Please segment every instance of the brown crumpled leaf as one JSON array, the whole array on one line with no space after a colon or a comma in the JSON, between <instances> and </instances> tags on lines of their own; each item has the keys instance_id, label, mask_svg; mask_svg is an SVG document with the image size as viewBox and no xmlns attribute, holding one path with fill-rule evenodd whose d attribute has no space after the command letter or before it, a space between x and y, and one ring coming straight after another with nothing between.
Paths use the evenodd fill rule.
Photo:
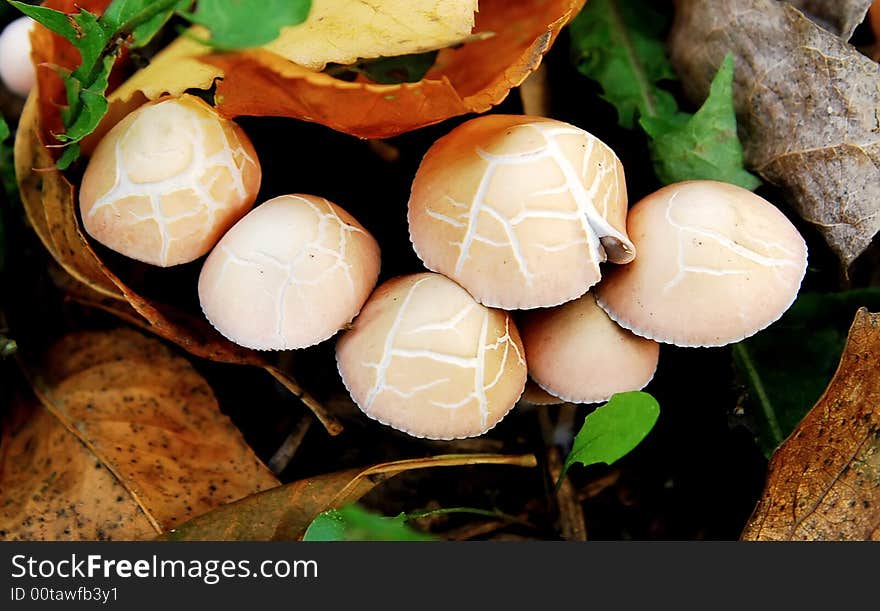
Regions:
<instances>
[{"instance_id":1,"label":"brown crumpled leaf","mask_svg":"<svg viewBox=\"0 0 880 611\"><path fill-rule=\"evenodd\" d=\"M179 345L192 354L219 362L257 366L265 369L311 409L332 435L343 430L337 420L303 390L293 378L268 362L258 353L238 346L222 337L202 316L180 311L166 305L151 302L133 291L118 277L106 267L88 243L78 223L74 188L56 168L49 152L41 138L37 114L36 96L32 95L25 106L20 121L15 144L16 174L25 211L30 222L43 243L62 268L96 294L95 298L119 302L115 307L104 309L129 314L125 318L132 319L152 332Z\"/></svg>"},{"instance_id":2,"label":"brown crumpled leaf","mask_svg":"<svg viewBox=\"0 0 880 611\"><path fill-rule=\"evenodd\" d=\"M563 27L577 14L586 0L482 0L476 22L474 39L456 48L447 48L440 51L435 65L420 82L392 85L380 85L363 81L347 82L293 63L282 57L264 49L214 55L184 36L165 48L148 67L137 73L110 96L111 112L103 129L144 101L168 93L175 95L189 88L209 88L215 79L219 79L215 99L218 110L227 117L249 116L286 116L319 123L362 138L386 138L463 114L484 112L499 103L537 67Z\"/></svg>"},{"instance_id":3,"label":"brown crumpled leaf","mask_svg":"<svg viewBox=\"0 0 880 611\"><path fill-rule=\"evenodd\" d=\"M113 331L76 333L65 336L49 352L46 365L31 381L44 410L34 399L20 401L17 422L3 428L0 458L0 538L16 540L68 540L147 539L227 503L279 485L278 481L253 453L238 430L221 411L209 386L190 364L157 341L125 328Z\"/></svg>"},{"instance_id":4,"label":"brown crumpled leaf","mask_svg":"<svg viewBox=\"0 0 880 611\"><path fill-rule=\"evenodd\" d=\"M880 540L880 372L877 365L880 360L880 314L869 313L863 308L856 314L838 370L824 394L798 427L771 458L765 491L742 535L744 540Z\"/></svg>"},{"instance_id":5,"label":"brown crumpled leaf","mask_svg":"<svg viewBox=\"0 0 880 611\"><path fill-rule=\"evenodd\" d=\"M844 40L849 40L858 25L862 23L873 0L785 0L790 4L802 11L827 30L839 36Z\"/></svg>"},{"instance_id":6,"label":"brown crumpled leaf","mask_svg":"<svg viewBox=\"0 0 880 611\"><path fill-rule=\"evenodd\" d=\"M329 509L338 508L358 500L379 484L403 472L417 469L471 465L504 465L524 467L534 467L537 463L534 455L466 454L451 454L383 463L365 469L355 468L301 480L244 499L204 515L178 527L161 538L169 540L298 540L318 514Z\"/></svg>"},{"instance_id":7,"label":"brown crumpled leaf","mask_svg":"<svg viewBox=\"0 0 880 611\"><path fill-rule=\"evenodd\" d=\"M748 165L769 181L783 188L792 205L803 218L817 226L846 268L867 248L880 228L880 136L877 113L880 102L880 67L844 41L814 24L792 7L772 0L679 0L670 41L671 55L688 95L695 101L705 99L710 82L726 53L731 52L736 58L734 97Z\"/></svg>"}]
</instances>

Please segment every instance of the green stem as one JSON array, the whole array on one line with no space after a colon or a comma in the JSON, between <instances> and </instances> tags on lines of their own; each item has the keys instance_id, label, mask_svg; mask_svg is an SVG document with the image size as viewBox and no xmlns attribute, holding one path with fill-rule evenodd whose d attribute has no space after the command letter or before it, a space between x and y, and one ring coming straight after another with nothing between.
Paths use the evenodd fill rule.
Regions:
<instances>
[{"instance_id":1,"label":"green stem","mask_svg":"<svg viewBox=\"0 0 880 611\"><path fill-rule=\"evenodd\" d=\"M406 520L410 521L436 515L455 514L469 514L495 518L510 522L531 526L530 523L520 518L495 510L487 510L478 508L460 507L453 507L449 508L444 508L407 513L405 515Z\"/></svg>"},{"instance_id":2,"label":"green stem","mask_svg":"<svg viewBox=\"0 0 880 611\"><path fill-rule=\"evenodd\" d=\"M655 100L651 92L651 86L646 74L644 67L640 61L633 42L629 35L628 30L620 10L617 0L608 0L609 11L614 31L621 43L634 70L641 95L644 101L643 115L654 117L658 114Z\"/></svg>"},{"instance_id":3,"label":"green stem","mask_svg":"<svg viewBox=\"0 0 880 611\"><path fill-rule=\"evenodd\" d=\"M739 362L745 372L752 387L756 395L772 434L776 445L781 444L784 439L784 435L769 397L766 392L763 382L747 348L743 342L733 345L733 350L734 356Z\"/></svg>"}]
</instances>

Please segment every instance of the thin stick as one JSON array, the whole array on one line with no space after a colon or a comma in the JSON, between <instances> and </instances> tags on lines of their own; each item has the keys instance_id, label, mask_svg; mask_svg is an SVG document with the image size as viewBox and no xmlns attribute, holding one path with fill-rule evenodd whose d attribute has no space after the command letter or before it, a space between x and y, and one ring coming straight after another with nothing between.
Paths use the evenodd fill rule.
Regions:
<instances>
[{"instance_id":1,"label":"thin stick","mask_svg":"<svg viewBox=\"0 0 880 611\"><path fill-rule=\"evenodd\" d=\"M289 434L270 460L268 466L276 475L280 475L290 463L294 455L301 444L313 421L313 419L310 415L306 415L298 421L297 425Z\"/></svg>"}]
</instances>

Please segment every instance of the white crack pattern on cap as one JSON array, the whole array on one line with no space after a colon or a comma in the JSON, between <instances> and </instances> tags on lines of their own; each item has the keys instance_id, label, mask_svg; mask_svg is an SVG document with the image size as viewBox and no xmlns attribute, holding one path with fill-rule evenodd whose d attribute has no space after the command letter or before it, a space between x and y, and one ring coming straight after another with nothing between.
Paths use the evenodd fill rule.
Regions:
<instances>
[{"instance_id":1,"label":"white crack pattern on cap","mask_svg":"<svg viewBox=\"0 0 880 611\"><path fill-rule=\"evenodd\" d=\"M744 236L755 245L762 247L769 252L778 251L787 256L783 258L775 258L759 252L752 247L740 243L716 231L688 224L675 218L674 206L679 192L675 192L669 199L665 213L665 218L669 225L678 230L680 235L687 233L715 242L722 248L729 250L735 256L761 266L769 268L779 279L782 267L799 268L798 255L781 244L762 240L754 236ZM666 293L676 287L690 273L716 276L737 275L747 275L755 272L749 266L718 268L701 265L693 265L685 262L686 254L683 245L686 239L682 238L673 241L676 243L678 268L675 276L663 285L663 292Z\"/></svg>"},{"instance_id":2,"label":"white crack pattern on cap","mask_svg":"<svg viewBox=\"0 0 880 611\"><path fill-rule=\"evenodd\" d=\"M345 277L349 293L354 293L356 289L348 256L349 236L355 233L369 235L363 230L347 223L340 218L331 204L324 198L314 198L322 203L323 211L315 201L298 196L292 195L287 197L302 203L310 209L318 220L316 235L301 247L293 259L287 262L265 251L255 251L251 258L237 254L231 247L221 241L217 248L226 256L217 279L215 289L221 285L230 265L248 266L263 269L267 266L275 267L286 274L275 292L277 318L276 335L280 343L285 341L283 332L287 310L285 304L292 289L303 306L309 306L313 296L303 295L302 288L306 286L316 286L324 282L333 274L340 270ZM298 275L298 269L303 261L317 254L327 255L333 263L316 275L311 270L304 276ZM335 248L330 247L335 240Z\"/></svg>"},{"instance_id":3,"label":"white crack pattern on cap","mask_svg":"<svg viewBox=\"0 0 880 611\"><path fill-rule=\"evenodd\" d=\"M479 410L482 427L486 427L489 415L489 407L486 393L498 384L505 372L511 349L520 364L525 365L524 356L510 335L510 317L505 315L505 332L490 343L489 334L491 310L480 305L475 302L467 305L445 321L425 323L403 332L401 326L407 314L410 303L420 286L435 280L432 276L416 281L408 290L401 303L386 337L379 363L361 362L362 367L375 370L375 378L363 403L363 410L369 414L377 397L383 392L388 392L407 399L412 398L423 392L449 382L449 378L438 378L430 382L405 389L397 388L388 382L387 374L394 358L411 359L425 358L447 365L474 370L473 388L456 401L441 401L429 399L429 404L444 409L460 409L475 401ZM428 348L421 349L403 348L395 346L396 340L403 335L410 336L433 332L453 332L461 336L459 325L471 316L481 316L480 333L471 356L455 355ZM497 371L487 384L486 353L497 350L504 350Z\"/></svg>"},{"instance_id":4,"label":"white crack pattern on cap","mask_svg":"<svg viewBox=\"0 0 880 611\"><path fill-rule=\"evenodd\" d=\"M630 240L605 219L612 195L617 196L617 189L608 189L601 201L597 201L598 192L610 175L614 174L613 183L617 184L618 163L595 162L598 169L588 187L584 185L597 144L611 159L615 159L613 152L602 142L580 129L540 123L528 123L510 128L536 130L543 138L545 145L535 150L510 154L493 154L477 146L476 154L489 165L482 176L471 205L460 202L447 195L445 199L456 211L454 216L429 208L426 212L429 217L465 231L462 241L449 243L460 250L455 266L455 275L460 274L469 258L472 245L476 242L499 248L509 248L527 285L532 286L536 274L530 266L518 233L521 226L533 220L560 220L578 222L583 235L581 239L553 244L529 243L530 247L549 252L557 252L584 245L589 253L589 263L598 279L600 273L599 264L607 259L599 240L603 237L612 237L626 243ZM556 187L534 191L526 196L521 210L511 218L486 201L486 196L499 168L510 165L526 165L544 160L553 160L564 178L564 183ZM528 206L526 200L546 195L560 194L570 192L576 205L573 210L545 209ZM580 170L576 169L565 155L557 141L559 136L577 136L584 139L583 159ZM480 234L481 214L495 220L503 230L507 241L492 240Z\"/></svg>"},{"instance_id":5,"label":"white crack pattern on cap","mask_svg":"<svg viewBox=\"0 0 880 611\"><path fill-rule=\"evenodd\" d=\"M238 141L233 147L220 125L199 119L193 110L174 105L169 107L186 118L191 125L193 138L191 162L184 171L159 181L143 183L136 183L131 180L124 159L123 148L124 138L117 139L114 148L115 161L117 169L114 186L96 201L87 214L91 219L104 207L112 207L119 217L130 219L132 224L145 221L156 221L162 241L160 261L163 266L167 264L171 242L188 239L188 235L170 236L169 224L197 216L207 209L209 216L208 226L213 227L216 222L216 212L227 210L228 204L216 200L210 192L226 170L238 197L243 201L248 197L243 178L244 169L248 164L257 165ZM162 209L161 198L174 193L191 190L199 200L199 205L176 216L167 216ZM120 210L118 204L130 197L149 198L152 214L140 215L129 209ZM217 130L225 146L221 146L216 153L207 156L207 140L206 129ZM137 121L150 121L150 115L159 105L144 109ZM144 159L142 163L151 164L151 159ZM166 107L162 112L169 112Z\"/></svg>"}]
</instances>

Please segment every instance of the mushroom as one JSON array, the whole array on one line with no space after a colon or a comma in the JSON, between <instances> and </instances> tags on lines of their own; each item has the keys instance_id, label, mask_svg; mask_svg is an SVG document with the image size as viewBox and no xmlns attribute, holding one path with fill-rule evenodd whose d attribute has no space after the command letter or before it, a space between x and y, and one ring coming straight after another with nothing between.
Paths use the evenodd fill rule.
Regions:
<instances>
[{"instance_id":1,"label":"mushroom","mask_svg":"<svg viewBox=\"0 0 880 611\"><path fill-rule=\"evenodd\" d=\"M246 347L261 350L281 350L303 348L327 340L356 316L377 282L380 265L380 249L375 239L345 210L323 198L310 195L284 195L270 200L252 210L226 233L205 261L199 278L198 291L202 310L213 326L231 341Z\"/></svg>"},{"instance_id":2,"label":"mushroom","mask_svg":"<svg viewBox=\"0 0 880 611\"><path fill-rule=\"evenodd\" d=\"M497 424L514 406L522 394L527 376L522 344L512 319L506 312L482 306L458 284L439 274L422 273L393 278L375 290L351 328L337 342L337 363L342 380L355 402L367 416L413 436L434 439L456 439L481 435Z\"/></svg>"},{"instance_id":3,"label":"mushroom","mask_svg":"<svg viewBox=\"0 0 880 611\"><path fill-rule=\"evenodd\" d=\"M573 403L595 403L605 401L616 393L642 389L650 382L656 370L659 356L659 343L639 337L617 325L596 303L594 295L590 292L576 300L554 308L530 312L520 325L530 376L540 387L552 395Z\"/></svg>"},{"instance_id":4,"label":"mushroom","mask_svg":"<svg viewBox=\"0 0 880 611\"><path fill-rule=\"evenodd\" d=\"M22 16L9 23L0 34L0 79L11 92L23 97L27 96L35 84L35 72L31 57L30 33L35 22L31 17Z\"/></svg>"},{"instance_id":5,"label":"mushroom","mask_svg":"<svg viewBox=\"0 0 880 611\"><path fill-rule=\"evenodd\" d=\"M622 165L611 149L586 131L559 121L533 116L489 115L467 121L436 142L424 156L413 182L408 211L410 236L416 252L428 268L456 280L484 305L509 309L524 309L552 306L577 298L601 279L600 262L628 263L636 255L625 229L627 198Z\"/></svg>"},{"instance_id":6,"label":"mushroom","mask_svg":"<svg viewBox=\"0 0 880 611\"><path fill-rule=\"evenodd\" d=\"M89 235L112 250L146 263L164 267L190 262L209 252L226 230L253 206L261 181L261 169L252 144L241 128L218 115L211 106L195 96L185 95L179 98L164 98L144 105L128 115L102 138L90 159L82 181L79 199L83 224Z\"/></svg>"},{"instance_id":7,"label":"mushroom","mask_svg":"<svg viewBox=\"0 0 880 611\"><path fill-rule=\"evenodd\" d=\"M806 270L807 250L804 240L789 220L771 203L743 188L715 181L689 181L668 186L642 199L628 213L628 232L640 253L636 260L609 273L596 290L598 303L618 324L646 338L686 347L721 346L749 337L778 319L793 304Z\"/></svg>"}]
</instances>

